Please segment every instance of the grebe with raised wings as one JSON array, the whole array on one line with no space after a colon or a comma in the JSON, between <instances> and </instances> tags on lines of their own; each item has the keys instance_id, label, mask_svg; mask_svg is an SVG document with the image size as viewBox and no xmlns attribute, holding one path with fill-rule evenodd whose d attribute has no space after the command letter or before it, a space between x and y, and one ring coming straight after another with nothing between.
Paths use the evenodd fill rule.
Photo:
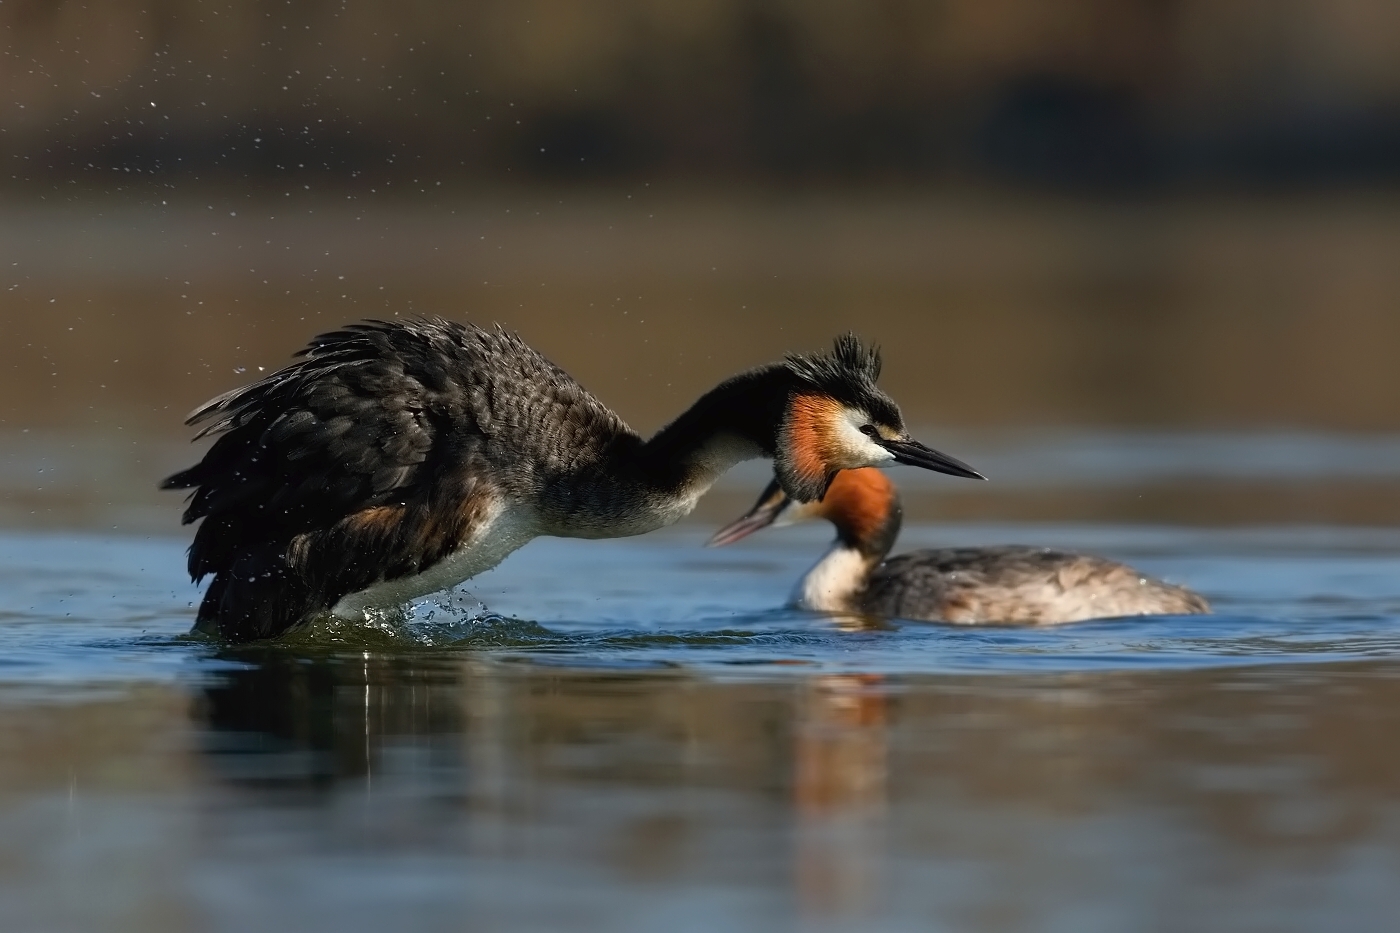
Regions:
<instances>
[{"instance_id":1,"label":"grebe with raised wings","mask_svg":"<svg viewBox=\"0 0 1400 933\"><path fill-rule=\"evenodd\" d=\"M511 333L433 318L402 322L365 321L313 339L298 361L252 384L216 397L192 412L187 424L208 423L195 437L218 437L199 463L166 479L162 487L194 489L182 520L187 524L203 519L188 554L194 580L213 575L198 611L196 628L242 642L276 635L328 611L348 620L448 588L492 567L537 535L600 538L641 534L675 522L733 463L752 458L772 458L784 493L799 503L820 499L838 470L890 461L981 479L973 469L910 438L896 404L876 386L880 356L846 334L829 354L794 355L725 380L647 441L570 377Z\"/></svg>"},{"instance_id":2,"label":"grebe with raised wings","mask_svg":"<svg viewBox=\"0 0 1400 933\"><path fill-rule=\"evenodd\" d=\"M1099 618L1156 614L1209 614L1208 601L1190 590L1149 577L1124 564L1091 555L1027 546L974 547L920 550L885 559L895 543L902 521L902 508L894 483L879 469L863 468L839 472L821 500L795 504L775 478L748 513L715 533L710 542L714 547L729 544L768 526L789 524L809 518L824 518L836 527L837 540L795 588L791 604L814 611L967 624L994 622L1052 624Z\"/></svg>"}]
</instances>

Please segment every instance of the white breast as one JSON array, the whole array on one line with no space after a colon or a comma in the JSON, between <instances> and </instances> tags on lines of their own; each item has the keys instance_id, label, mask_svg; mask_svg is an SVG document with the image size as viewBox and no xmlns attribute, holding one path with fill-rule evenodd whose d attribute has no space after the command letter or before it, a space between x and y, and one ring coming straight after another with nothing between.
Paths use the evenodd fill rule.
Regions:
<instances>
[{"instance_id":1,"label":"white breast","mask_svg":"<svg viewBox=\"0 0 1400 933\"><path fill-rule=\"evenodd\" d=\"M854 608L855 597L865 584L870 568L866 559L855 550L836 543L799 581L790 599L792 605L809 610L825 612L848 612Z\"/></svg>"},{"instance_id":2,"label":"white breast","mask_svg":"<svg viewBox=\"0 0 1400 933\"><path fill-rule=\"evenodd\" d=\"M473 532L469 541L450 555L419 574L384 581L340 599L331 610L335 616L352 621L362 621L366 610L398 607L418 598L449 589L497 565L507 556L541 533L540 525L533 510L525 506L503 502L493 508Z\"/></svg>"}]
</instances>

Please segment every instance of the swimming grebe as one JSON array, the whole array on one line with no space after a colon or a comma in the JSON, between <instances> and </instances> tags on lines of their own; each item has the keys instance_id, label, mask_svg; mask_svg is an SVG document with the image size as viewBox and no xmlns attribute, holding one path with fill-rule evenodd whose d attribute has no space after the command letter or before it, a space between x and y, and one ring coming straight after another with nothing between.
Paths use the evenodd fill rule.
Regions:
<instances>
[{"instance_id":1,"label":"swimming grebe","mask_svg":"<svg viewBox=\"0 0 1400 933\"><path fill-rule=\"evenodd\" d=\"M838 473L821 500L796 505L775 479L747 514L717 532L710 541L711 546L727 545L769 525L783 525L814 517L826 518L838 532L832 547L800 581L792 596L793 605L817 611L970 624L993 622L1052 624L1099 618L1153 614L1199 614L1211 612L1206 600L1192 591L1148 577L1126 565L1090 555L1026 546L972 547L914 551L885 560L899 533L903 512L895 485L879 469L861 468Z\"/></svg>"},{"instance_id":2,"label":"swimming grebe","mask_svg":"<svg viewBox=\"0 0 1400 933\"><path fill-rule=\"evenodd\" d=\"M725 380L647 441L561 370L507 331L433 319L401 322L368 321L314 338L293 365L204 403L186 423L210 422L195 437L218 436L200 463L165 480L163 488L194 488L183 522L203 520L188 554L193 579L214 576L198 610L196 629L241 641L276 635L323 612L358 620L370 608L397 606L482 573L537 535L599 538L642 534L674 522L734 463L750 458L773 457L781 488L798 503L820 499L837 470L887 461L907 463L954 475L981 478L974 470L909 438L897 405L875 386L881 359L849 335L837 339L831 354L794 355Z\"/></svg>"}]
</instances>

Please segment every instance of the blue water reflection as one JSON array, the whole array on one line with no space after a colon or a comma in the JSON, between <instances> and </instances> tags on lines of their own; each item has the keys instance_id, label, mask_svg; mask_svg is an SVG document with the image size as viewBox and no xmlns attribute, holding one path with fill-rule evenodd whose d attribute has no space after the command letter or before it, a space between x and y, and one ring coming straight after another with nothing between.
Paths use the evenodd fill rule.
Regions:
<instances>
[{"instance_id":1,"label":"blue water reflection","mask_svg":"<svg viewBox=\"0 0 1400 933\"><path fill-rule=\"evenodd\" d=\"M791 583L826 543L822 528L795 529L722 552L699 547L708 529L694 526L629 541L536 541L460 595L417 605L406 618L353 629L327 625L281 643L228 648L187 634L197 591L183 579L181 539L8 533L0 547L0 928L20 930L373 929L842 930L1380 930L1400 908L1392 878L1400 865L1400 758L1391 752L1400 706L1400 535L1373 529L913 525L903 546L1019 541L1091 548L1198 587L1219 607L1217 616L1100 621L1051 629L892 624L864 628L780 607Z\"/></svg>"}]
</instances>

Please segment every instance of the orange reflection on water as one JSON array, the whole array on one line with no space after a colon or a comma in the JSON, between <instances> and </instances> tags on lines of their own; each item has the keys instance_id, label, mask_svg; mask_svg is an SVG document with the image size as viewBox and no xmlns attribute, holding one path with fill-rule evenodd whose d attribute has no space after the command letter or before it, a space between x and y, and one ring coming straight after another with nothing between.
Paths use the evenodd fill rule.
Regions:
<instances>
[{"instance_id":1,"label":"orange reflection on water","mask_svg":"<svg viewBox=\"0 0 1400 933\"><path fill-rule=\"evenodd\" d=\"M796 814L794 868L796 895L802 915L814 921L836 918L850 919L867 913L879 899L882 861L884 857L888 774L888 702L883 676L864 674L838 674L815 677L805 683L797 706L794 727L794 801Z\"/></svg>"}]
</instances>

